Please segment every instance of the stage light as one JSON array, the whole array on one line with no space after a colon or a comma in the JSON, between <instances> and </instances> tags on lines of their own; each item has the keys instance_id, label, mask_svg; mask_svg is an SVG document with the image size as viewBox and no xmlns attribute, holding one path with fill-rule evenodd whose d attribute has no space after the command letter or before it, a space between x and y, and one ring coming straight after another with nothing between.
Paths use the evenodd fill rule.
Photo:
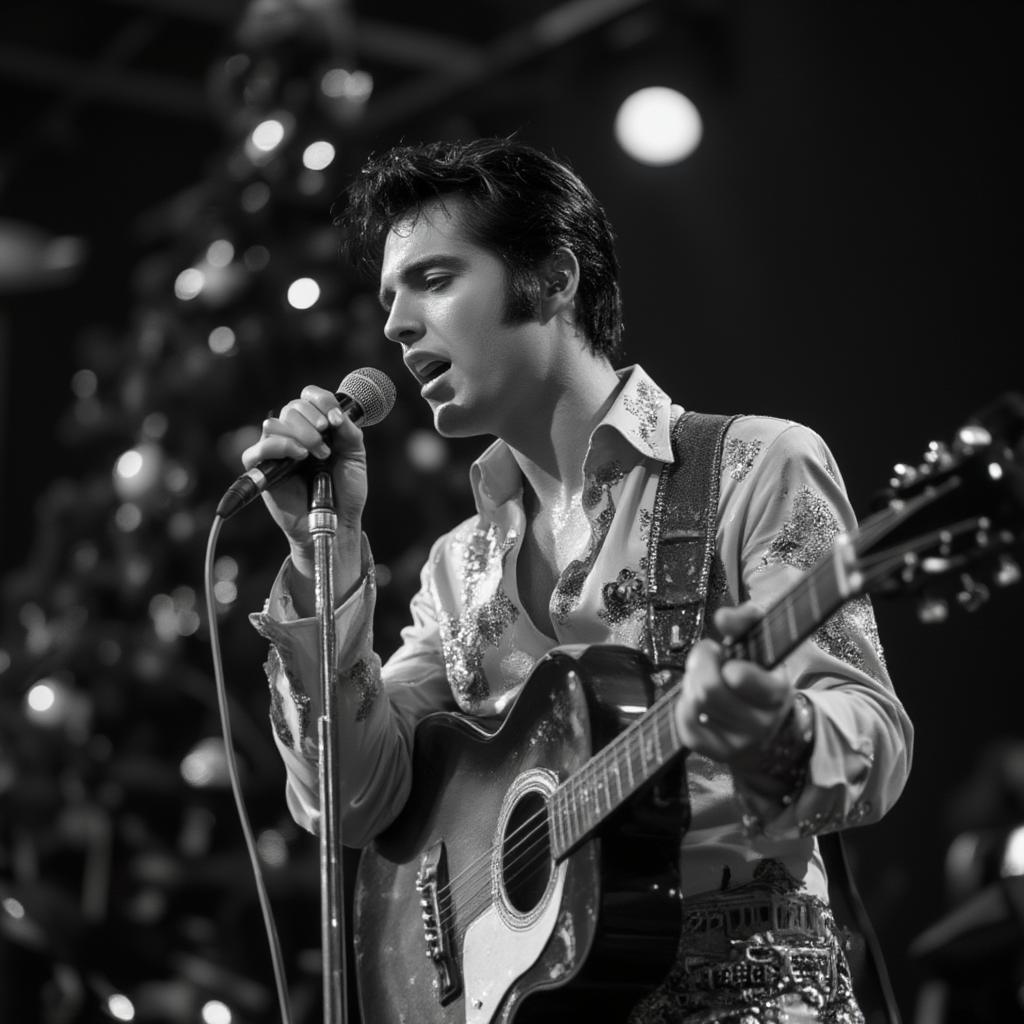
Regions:
<instances>
[{"instance_id":1,"label":"stage light","mask_svg":"<svg viewBox=\"0 0 1024 1024\"><path fill-rule=\"evenodd\" d=\"M116 461L113 473L114 488L120 498L126 501L133 501L145 497L159 483L164 469L165 458L163 450L159 445L153 442L145 442L121 454Z\"/></svg>"},{"instance_id":2,"label":"stage light","mask_svg":"<svg viewBox=\"0 0 1024 1024\"><path fill-rule=\"evenodd\" d=\"M287 299L290 305L299 310L309 309L317 302L320 296L320 287L313 278L303 277L292 282L287 291Z\"/></svg>"},{"instance_id":3,"label":"stage light","mask_svg":"<svg viewBox=\"0 0 1024 1024\"><path fill-rule=\"evenodd\" d=\"M202 271L194 267L190 267L180 272L175 280L174 287L174 293L177 298L183 301L189 301L195 299L202 291L205 284L205 277Z\"/></svg>"},{"instance_id":4,"label":"stage light","mask_svg":"<svg viewBox=\"0 0 1024 1024\"><path fill-rule=\"evenodd\" d=\"M274 867L282 867L288 862L288 851L286 842L283 835L275 829L267 829L259 834L256 845L261 860L269 866Z\"/></svg>"},{"instance_id":5,"label":"stage light","mask_svg":"<svg viewBox=\"0 0 1024 1024\"><path fill-rule=\"evenodd\" d=\"M265 246L256 244L247 248L243 254L243 261L246 268L251 272L257 272L264 269L270 263L270 252Z\"/></svg>"},{"instance_id":6,"label":"stage light","mask_svg":"<svg viewBox=\"0 0 1024 1024\"><path fill-rule=\"evenodd\" d=\"M142 522L142 513L140 508L132 502L126 502L119 506L115 512L114 517L115 524L122 533L130 533L139 528Z\"/></svg>"},{"instance_id":7,"label":"stage light","mask_svg":"<svg viewBox=\"0 0 1024 1024\"><path fill-rule=\"evenodd\" d=\"M83 399L95 396L98 388L98 378L94 371L87 369L81 369L73 374L71 382L71 389L77 398Z\"/></svg>"},{"instance_id":8,"label":"stage light","mask_svg":"<svg viewBox=\"0 0 1024 1024\"><path fill-rule=\"evenodd\" d=\"M53 710L57 702L57 692L54 686L47 682L41 681L33 685L26 695L26 703L29 709L38 716L44 716Z\"/></svg>"},{"instance_id":9,"label":"stage light","mask_svg":"<svg viewBox=\"0 0 1024 1024\"><path fill-rule=\"evenodd\" d=\"M341 99L358 103L365 102L369 97L373 88L373 80L371 74L359 70L351 72L343 68L332 68L325 72L321 79L321 90L325 96L335 99Z\"/></svg>"},{"instance_id":10,"label":"stage light","mask_svg":"<svg viewBox=\"0 0 1024 1024\"><path fill-rule=\"evenodd\" d=\"M214 572L217 580L235 580L239 572L239 567L236 559L230 556L221 556L215 561Z\"/></svg>"},{"instance_id":11,"label":"stage light","mask_svg":"<svg viewBox=\"0 0 1024 1024\"><path fill-rule=\"evenodd\" d=\"M227 355L234 351L236 346L236 335L230 326L222 325L212 329L208 337L208 344L211 351L218 355Z\"/></svg>"},{"instance_id":12,"label":"stage light","mask_svg":"<svg viewBox=\"0 0 1024 1024\"><path fill-rule=\"evenodd\" d=\"M22 920L26 915L24 907L15 897L5 897L0 903L3 909L9 916L15 920Z\"/></svg>"},{"instance_id":13,"label":"stage light","mask_svg":"<svg viewBox=\"0 0 1024 1024\"><path fill-rule=\"evenodd\" d=\"M227 1005L218 1000L211 1000L203 1005L201 1012L203 1024L231 1024L233 1017L231 1012Z\"/></svg>"},{"instance_id":14,"label":"stage light","mask_svg":"<svg viewBox=\"0 0 1024 1024\"><path fill-rule=\"evenodd\" d=\"M229 241L225 239L219 239L214 241L208 246L206 256L207 261L211 266L218 267L226 267L233 261L235 252L233 244Z\"/></svg>"},{"instance_id":15,"label":"stage light","mask_svg":"<svg viewBox=\"0 0 1024 1024\"><path fill-rule=\"evenodd\" d=\"M443 467L447 462L449 453L446 443L432 430L418 429L409 434L406 444L407 456L412 465L422 472L426 473L435 472Z\"/></svg>"},{"instance_id":16,"label":"stage light","mask_svg":"<svg viewBox=\"0 0 1024 1024\"><path fill-rule=\"evenodd\" d=\"M198 741L183 759L180 766L180 772L184 780L190 785L196 788L204 788L224 786L228 783L227 757L223 740L219 737L211 737Z\"/></svg>"},{"instance_id":17,"label":"stage light","mask_svg":"<svg viewBox=\"0 0 1024 1024\"><path fill-rule=\"evenodd\" d=\"M251 214L258 212L267 204L271 196L271 189L265 182L257 181L246 186L242 191L240 197L240 202L244 211Z\"/></svg>"},{"instance_id":18,"label":"stage light","mask_svg":"<svg viewBox=\"0 0 1024 1024\"><path fill-rule=\"evenodd\" d=\"M258 150L265 153L271 152L281 144L285 136L285 127L281 120L274 118L269 118L256 125L252 132L250 137L252 145Z\"/></svg>"},{"instance_id":19,"label":"stage light","mask_svg":"<svg viewBox=\"0 0 1024 1024\"><path fill-rule=\"evenodd\" d=\"M627 154L639 162L654 166L663 166L679 162L695 150L702 137L702 120L694 104L680 92L666 87L654 86L638 90L623 102L616 116L614 128L617 140Z\"/></svg>"},{"instance_id":20,"label":"stage light","mask_svg":"<svg viewBox=\"0 0 1024 1024\"><path fill-rule=\"evenodd\" d=\"M1008 835L1003 853L999 874L1003 877L1007 877L1024 875L1024 825L1013 829Z\"/></svg>"},{"instance_id":21,"label":"stage light","mask_svg":"<svg viewBox=\"0 0 1024 1024\"><path fill-rule=\"evenodd\" d=\"M133 1021L135 1018L135 1009L131 1000L126 996L120 993L112 993L107 1000L107 1009L110 1015L115 1019L121 1021Z\"/></svg>"},{"instance_id":22,"label":"stage light","mask_svg":"<svg viewBox=\"0 0 1024 1024\"><path fill-rule=\"evenodd\" d=\"M335 159L336 151L334 146L326 140L318 140L308 145L303 153L302 160L304 166L313 171L321 171L327 168Z\"/></svg>"},{"instance_id":23,"label":"stage light","mask_svg":"<svg viewBox=\"0 0 1024 1024\"><path fill-rule=\"evenodd\" d=\"M146 415L142 423L141 432L147 439L154 440L159 440L165 436L169 426L167 415L157 410Z\"/></svg>"}]
</instances>

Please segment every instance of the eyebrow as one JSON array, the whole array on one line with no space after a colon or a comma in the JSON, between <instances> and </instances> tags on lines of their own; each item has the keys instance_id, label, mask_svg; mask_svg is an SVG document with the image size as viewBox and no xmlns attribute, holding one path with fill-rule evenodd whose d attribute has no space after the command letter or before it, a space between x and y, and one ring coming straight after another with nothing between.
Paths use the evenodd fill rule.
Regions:
<instances>
[{"instance_id":1,"label":"eyebrow","mask_svg":"<svg viewBox=\"0 0 1024 1024\"><path fill-rule=\"evenodd\" d=\"M402 267L399 273L399 280L405 282L416 279L429 269L435 268L453 271L461 271L466 268L467 262L464 258L455 255L438 253L426 255L417 259ZM386 311L390 311L390 306L394 296L394 288L382 288L377 296L382 308Z\"/></svg>"}]
</instances>

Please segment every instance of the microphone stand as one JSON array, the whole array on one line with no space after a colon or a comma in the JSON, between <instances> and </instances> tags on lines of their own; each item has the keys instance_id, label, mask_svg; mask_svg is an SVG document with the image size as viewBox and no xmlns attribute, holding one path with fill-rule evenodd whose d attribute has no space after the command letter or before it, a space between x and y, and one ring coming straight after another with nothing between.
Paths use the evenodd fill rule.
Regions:
<instances>
[{"instance_id":1,"label":"microphone stand","mask_svg":"<svg viewBox=\"0 0 1024 1024\"><path fill-rule=\"evenodd\" d=\"M326 468L317 468L311 484L309 504L309 523L314 545L314 584L319 643L321 714L318 724L319 763L318 774L320 807L319 856L321 895L321 933L323 984L323 1018L326 1024L346 1024L347 1004L345 988L345 918L338 776L338 742L335 703L334 671L336 642L334 622L334 546L337 530L337 521L331 477Z\"/></svg>"}]
</instances>

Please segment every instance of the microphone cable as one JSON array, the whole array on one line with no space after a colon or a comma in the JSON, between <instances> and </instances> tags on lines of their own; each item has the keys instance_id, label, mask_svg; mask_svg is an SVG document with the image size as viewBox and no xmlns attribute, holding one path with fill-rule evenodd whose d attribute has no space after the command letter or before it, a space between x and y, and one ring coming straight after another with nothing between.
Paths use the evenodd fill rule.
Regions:
<instances>
[{"instance_id":1,"label":"microphone cable","mask_svg":"<svg viewBox=\"0 0 1024 1024\"><path fill-rule=\"evenodd\" d=\"M218 706L230 785L254 877L258 900L268 940L282 1024L292 1024L287 988L286 975L278 932L267 890L257 847L244 799L235 755L220 645L214 589L214 554L224 519L216 514L210 531L205 560L204 575L209 631Z\"/></svg>"}]
</instances>

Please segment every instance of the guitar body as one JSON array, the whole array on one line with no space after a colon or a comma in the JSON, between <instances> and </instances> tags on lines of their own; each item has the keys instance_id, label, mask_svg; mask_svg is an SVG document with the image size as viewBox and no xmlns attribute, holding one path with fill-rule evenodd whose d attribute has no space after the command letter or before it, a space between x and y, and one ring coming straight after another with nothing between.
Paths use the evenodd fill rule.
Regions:
<instances>
[{"instance_id":1,"label":"guitar body","mask_svg":"<svg viewBox=\"0 0 1024 1024\"><path fill-rule=\"evenodd\" d=\"M402 814L362 855L356 879L354 942L363 1024L486 1024L515 1021L520 1024L576 1019L625 1020L630 1008L663 978L676 954L681 914L677 881L679 841L688 817L680 759L600 829L558 860L551 852L545 808L555 786L584 767L593 753L649 706L654 695L646 660L632 649L600 645L583 649L578 659L558 650L541 661L499 727L491 733L466 716L434 714L418 724L415 740L412 790Z\"/></svg>"}]
</instances>

